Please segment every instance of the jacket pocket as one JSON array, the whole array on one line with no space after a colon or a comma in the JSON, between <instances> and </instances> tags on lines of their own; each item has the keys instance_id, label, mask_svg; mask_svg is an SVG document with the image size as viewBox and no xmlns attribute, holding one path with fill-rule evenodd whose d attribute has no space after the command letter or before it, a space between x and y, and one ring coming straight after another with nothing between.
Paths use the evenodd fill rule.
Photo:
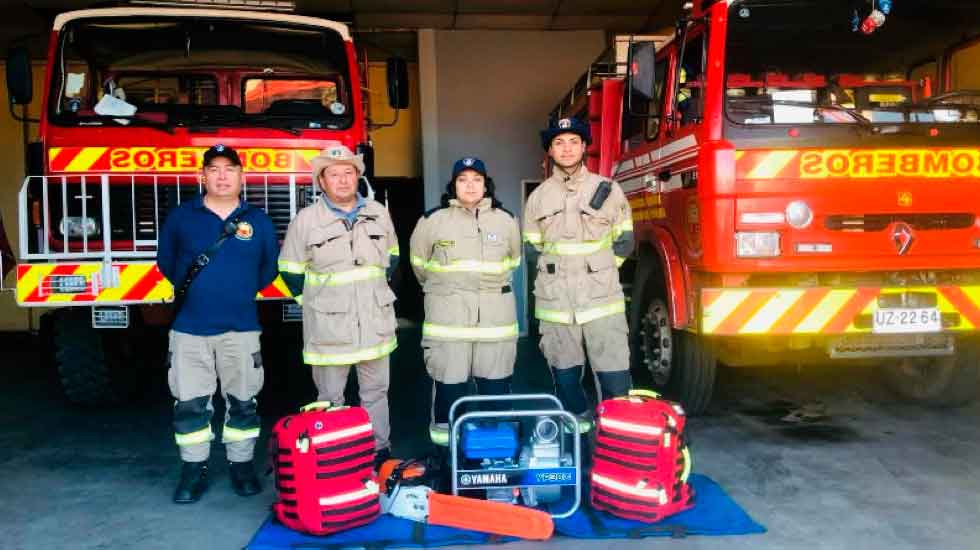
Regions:
<instances>
[{"instance_id":1,"label":"jacket pocket","mask_svg":"<svg viewBox=\"0 0 980 550\"><path fill-rule=\"evenodd\" d=\"M304 317L304 322L310 323L308 335L310 340L313 344L326 346L345 345L353 343L354 325L351 314L352 296L353 288L349 286L321 290L317 296L309 303L310 313Z\"/></svg>"},{"instance_id":2,"label":"jacket pocket","mask_svg":"<svg viewBox=\"0 0 980 550\"><path fill-rule=\"evenodd\" d=\"M377 309L376 329L379 335L387 338L395 334L397 326L397 322L393 305L396 300L396 296L387 284L383 282L375 286L375 298Z\"/></svg>"},{"instance_id":3,"label":"jacket pocket","mask_svg":"<svg viewBox=\"0 0 980 550\"><path fill-rule=\"evenodd\" d=\"M555 273L548 273L547 264L541 259L538 263L536 274L533 283L533 293L537 300L549 301L557 299L557 291L558 279Z\"/></svg>"},{"instance_id":4,"label":"jacket pocket","mask_svg":"<svg viewBox=\"0 0 980 550\"><path fill-rule=\"evenodd\" d=\"M338 270L337 267L350 264L351 254L348 232L342 222L336 222L325 226L314 227L310 232L307 238L307 246L311 251L313 270L318 272L325 273Z\"/></svg>"},{"instance_id":5,"label":"jacket pocket","mask_svg":"<svg viewBox=\"0 0 980 550\"><path fill-rule=\"evenodd\" d=\"M618 291L619 283L619 275L613 254L606 251L601 251L590 256L586 260L588 272L587 279L590 298L603 298L614 294Z\"/></svg>"},{"instance_id":6,"label":"jacket pocket","mask_svg":"<svg viewBox=\"0 0 980 550\"><path fill-rule=\"evenodd\" d=\"M581 206L581 218L583 226L583 234L586 240L591 241L599 241L611 234L613 220L610 215L602 210L596 210L592 208L586 203Z\"/></svg>"},{"instance_id":7,"label":"jacket pocket","mask_svg":"<svg viewBox=\"0 0 980 550\"><path fill-rule=\"evenodd\" d=\"M489 234L485 239L483 245L483 256L486 261L499 262L508 257L509 249L509 242L506 242L504 236L498 233L493 233L494 238L491 240Z\"/></svg>"},{"instance_id":8,"label":"jacket pocket","mask_svg":"<svg viewBox=\"0 0 980 550\"><path fill-rule=\"evenodd\" d=\"M387 234L381 225L373 222L365 222L365 226L363 230L364 240L359 239L355 246L355 257L359 261L359 265L376 265L387 267L389 263L389 247L395 244L388 242Z\"/></svg>"},{"instance_id":9,"label":"jacket pocket","mask_svg":"<svg viewBox=\"0 0 980 550\"><path fill-rule=\"evenodd\" d=\"M543 240L554 242L562 239L562 232L561 215L565 210L560 208L547 212L543 212L539 214L535 220L540 229Z\"/></svg>"}]
</instances>

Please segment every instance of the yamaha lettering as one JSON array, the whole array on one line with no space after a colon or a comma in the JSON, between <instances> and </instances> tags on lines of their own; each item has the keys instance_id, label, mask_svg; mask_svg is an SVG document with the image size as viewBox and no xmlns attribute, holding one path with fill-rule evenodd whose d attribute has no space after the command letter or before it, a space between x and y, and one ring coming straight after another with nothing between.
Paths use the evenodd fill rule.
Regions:
<instances>
[{"instance_id":1,"label":"yamaha lettering","mask_svg":"<svg viewBox=\"0 0 980 550\"><path fill-rule=\"evenodd\" d=\"M523 469L457 472L457 486L464 489L469 488L512 486L522 487L533 486L562 485L574 485L576 481L576 472L574 467L565 467L561 468Z\"/></svg>"},{"instance_id":2,"label":"yamaha lettering","mask_svg":"<svg viewBox=\"0 0 980 550\"><path fill-rule=\"evenodd\" d=\"M482 473L465 473L459 474L458 481L458 485L464 487L491 486L505 486L511 484L507 473L499 472L484 472Z\"/></svg>"}]
</instances>

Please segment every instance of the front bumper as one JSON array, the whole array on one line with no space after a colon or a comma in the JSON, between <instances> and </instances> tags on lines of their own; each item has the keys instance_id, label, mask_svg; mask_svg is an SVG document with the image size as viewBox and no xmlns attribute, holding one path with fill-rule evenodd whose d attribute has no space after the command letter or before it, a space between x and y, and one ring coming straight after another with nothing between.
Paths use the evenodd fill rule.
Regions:
<instances>
[{"instance_id":1,"label":"front bumper","mask_svg":"<svg viewBox=\"0 0 980 550\"><path fill-rule=\"evenodd\" d=\"M922 286L918 287L867 287L845 288L817 287L795 288L707 288L701 290L699 304L700 329L703 334L722 336L777 335L837 335L869 333L875 332L874 315L880 310L928 309L935 308L939 312L940 324L927 331L939 333L977 331L980 326L980 286ZM912 328L907 332L921 332Z\"/></svg>"}]
</instances>

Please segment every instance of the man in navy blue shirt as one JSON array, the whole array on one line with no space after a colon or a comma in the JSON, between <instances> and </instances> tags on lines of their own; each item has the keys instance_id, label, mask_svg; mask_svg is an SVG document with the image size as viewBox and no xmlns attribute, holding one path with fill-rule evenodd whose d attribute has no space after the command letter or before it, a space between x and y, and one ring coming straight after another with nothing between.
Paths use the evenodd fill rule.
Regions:
<instances>
[{"instance_id":1,"label":"man in navy blue shirt","mask_svg":"<svg viewBox=\"0 0 980 550\"><path fill-rule=\"evenodd\" d=\"M240 158L233 148L217 144L204 153L202 180L206 193L175 208L169 214L159 236L157 262L160 270L180 294L192 265L200 268L185 291L170 332L170 367L167 379L176 401L173 424L182 462L181 477L172 499L178 503L197 502L207 487L207 463L212 438L212 398L219 380L226 407L222 438L230 465L232 488L241 496L257 495L261 490L252 461L260 426L255 397L264 381L259 339L260 331L255 300L256 293L276 279L279 244L273 223L264 211L241 200L243 173Z\"/></svg>"}]
</instances>

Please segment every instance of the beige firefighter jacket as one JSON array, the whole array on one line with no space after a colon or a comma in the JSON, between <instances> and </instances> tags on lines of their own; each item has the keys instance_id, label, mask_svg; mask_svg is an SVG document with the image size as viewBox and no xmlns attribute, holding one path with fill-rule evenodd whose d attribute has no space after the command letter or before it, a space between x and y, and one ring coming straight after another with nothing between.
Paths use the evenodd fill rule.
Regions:
<instances>
[{"instance_id":1,"label":"beige firefighter jacket","mask_svg":"<svg viewBox=\"0 0 980 550\"><path fill-rule=\"evenodd\" d=\"M512 272L520 265L521 241L518 223L508 211L491 207L491 199L485 198L472 210L462 207L456 199L451 200L449 206L435 210L420 219L411 237L411 265L425 293L425 322L423 326L423 338L438 340L469 341L496 341L516 339L518 335L514 294L511 285Z\"/></svg>"},{"instance_id":2,"label":"beige firefighter jacket","mask_svg":"<svg viewBox=\"0 0 980 550\"><path fill-rule=\"evenodd\" d=\"M374 200L367 200L350 227L346 220L327 207L322 199L301 210L290 224L280 253L279 268L284 274L300 274L304 276L302 295L295 298L303 308L304 362L313 365L348 365L383 357L396 348L396 321L393 305L395 297L387 282L386 269L398 253L398 244L391 219L384 206Z\"/></svg>"},{"instance_id":3,"label":"beige firefighter jacket","mask_svg":"<svg viewBox=\"0 0 980 550\"><path fill-rule=\"evenodd\" d=\"M580 324L625 311L625 301L619 278L618 268L632 252L634 244L631 212L629 204L619 184L590 172L584 166L571 178L558 170L533 191L528 200L524 220L524 239L539 252L534 289L536 319L563 324ZM591 208L590 203L601 181L611 181L611 191L599 209Z\"/></svg>"}]
</instances>

